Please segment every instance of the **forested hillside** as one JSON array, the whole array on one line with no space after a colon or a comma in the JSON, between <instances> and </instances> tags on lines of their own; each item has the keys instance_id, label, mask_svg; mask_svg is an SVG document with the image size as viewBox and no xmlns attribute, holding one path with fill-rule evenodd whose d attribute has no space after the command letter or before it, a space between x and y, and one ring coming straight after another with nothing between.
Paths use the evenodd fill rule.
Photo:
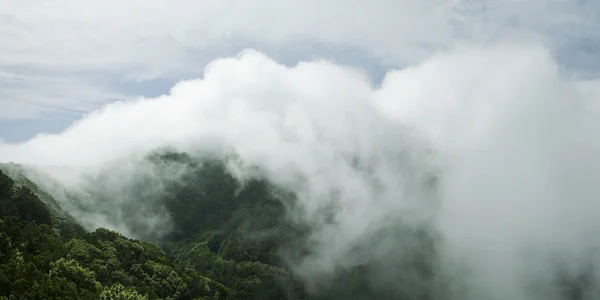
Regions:
<instances>
[{"instance_id":1,"label":"forested hillside","mask_svg":"<svg viewBox=\"0 0 600 300\"><path fill-rule=\"evenodd\" d=\"M55 199L23 175L18 166L4 167L5 173L1 173L0 296L12 299L375 299L427 299L432 297L430 255L416 252L413 261L389 261L391 265L410 267L420 271L403 278L378 279L376 283L369 279L377 265L361 265L340 271L322 287L308 289L292 269L294 262L310 252L305 242L310 228L286 219L285 202L266 181L250 180L241 183L228 173L222 161L198 161L183 153L157 152L147 158L157 167L175 164L184 168L176 180L165 180L165 191L156 202L167 209L172 218L172 227L167 235L152 238L154 244L125 237L119 233L98 227L87 233L60 205L61 201ZM431 251L433 246L424 235L422 250ZM90 197L103 197L100 190L92 191ZM399 289L395 283L397 279L406 281ZM136 218L132 210L131 219Z\"/></svg>"},{"instance_id":2,"label":"forested hillside","mask_svg":"<svg viewBox=\"0 0 600 300\"><path fill-rule=\"evenodd\" d=\"M164 191L152 199L151 207L167 209L172 222L167 235L151 236L145 228L135 233L139 219L133 206L126 221L133 229L132 235L148 236L153 242L135 239L104 228L84 228L59 204L66 199L56 199L26 177L19 166L1 166L0 170L0 299L305 299L310 300L365 299L459 299L462 288L459 281L439 277L436 252L437 242L433 232L416 228L391 227L385 234L386 241L396 240L404 242L388 245L389 251L378 259L335 270L329 277L312 286L293 269L296 263L311 253L309 237L312 228L306 224L291 221L286 214L287 205L293 205L293 197L263 181L254 179L241 182L230 174L221 160L197 160L186 154L169 152L155 152L147 160L158 169L176 165L180 169L176 178L162 178ZM557 286L566 299L593 299L586 295L593 269L577 275L557 277ZM139 194L133 203L143 203L144 184L135 189ZM107 195L98 190L90 190L90 197L105 200ZM98 178L97 184L102 186L102 179Z\"/></svg>"},{"instance_id":3,"label":"forested hillside","mask_svg":"<svg viewBox=\"0 0 600 300\"><path fill-rule=\"evenodd\" d=\"M212 280L201 276L195 271L178 268L158 246L141 241L126 238L118 233L101 228L87 234L82 230L61 231L59 227L60 216L51 213L47 206L26 186L18 185L4 173L0 171L0 299L227 299L229 292L227 288ZM81 228L76 224L69 224L74 228Z\"/></svg>"}]
</instances>

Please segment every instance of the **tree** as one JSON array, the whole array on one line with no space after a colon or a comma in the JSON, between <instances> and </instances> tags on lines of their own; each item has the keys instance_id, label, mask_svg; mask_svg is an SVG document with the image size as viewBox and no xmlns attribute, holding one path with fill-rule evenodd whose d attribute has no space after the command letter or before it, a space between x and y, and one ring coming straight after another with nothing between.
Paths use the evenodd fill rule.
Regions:
<instances>
[{"instance_id":1,"label":"tree","mask_svg":"<svg viewBox=\"0 0 600 300\"><path fill-rule=\"evenodd\" d=\"M50 225L52 221L51 213L43 202L39 200L37 196L29 189L25 187L21 187L16 190L14 200L15 205L19 213L21 220L33 222L40 225L43 224Z\"/></svg>"},{"instance_id":2,"label":"tree","mask_svg":"<svg viewBox=\"0 0 600 300\"><path fill-rule=\"evenodd\" d=\"M145 295L141 295L132 287L124 287L121 283L116 283L107 289L103 290L100 296L100 300L146 300L149 298Z\"/></svg>"}]
</instances>

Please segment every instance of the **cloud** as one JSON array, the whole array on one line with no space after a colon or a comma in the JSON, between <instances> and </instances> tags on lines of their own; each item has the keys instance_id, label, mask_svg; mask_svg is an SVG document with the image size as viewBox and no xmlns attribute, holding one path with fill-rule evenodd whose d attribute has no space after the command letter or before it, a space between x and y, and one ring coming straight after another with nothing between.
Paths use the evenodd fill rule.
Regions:
<instances>
[{"instance_id":1,"label":"cloud","mask_svg":"<svg viewBox=\"0 0 600 300\"><path fill-rule=\"evenodd\" d=\"M410 0L346 1L236 1L219 2L182 0L145 2L91 1L84 5L76 1L62 0L53 2L40 2L36 5L26 5L20 1L4 1L2 11L3 35L7 37L2 48L4 65L17 65L21 64L58 67L65 69L86 67L95 69L114 68L137 71L143 68L149 72L168 72L179 69L185 69L186 49L202 49L215 42L230 41L240 38L276 44L286 44L301 41L354 46L368 50L382 59L392 62L410 62L456 42L474 40L480 41L494 39L525 30L529 30L557 43L569 38L597 36L597 25L595 21L597 4L579 1L441 1L437 0L415 1Z\"/></svg>"},{"instance_id":2,"label":"cloud","mask_svg":"<svg viewBox=\"0 0 600 300\"><path fill-rule=\"evenodd\" d=\"M0 70L13 72L19 75L38 77L42 73L52 77L60 73L69 82L79 80L81 72L114 77L124 82L157 79L194 78L207 62L225 53L237 52L247 47L284 48L303 48L310 52L322 47L359 50L388 66L400 67L421 61L430 55L460 44L473 42L486 43L520 35L525 39L541 40L568 63L585 68L590 66L590 52L574 51L587 41L599 39L600 28L597 23L600 6L597 1L533 1L408 0L294 1L192 1L186 0L164 1L89 1L83 2L68 0L23 2L16 0L7 0L0 3ZM47 84L42 83L29 87L14 87L14 93L2 96L12 107L23 106L17 110L11 109L10 115L18 117L37 116L36 110L46 109L43 104L23 105L21 99L40 99L70 109L85 97L66 96L69 100L62 101L43 95L57 91L46 91ZM90 88L106 94L124 94L118 87L89 84ZM69 83L60 83L56 88L69 89ZM31 90L40 91L34 95L26 95Z\"/></svg>"},{"instance_id":3,"label":"cloud","mask_svg":"<svg viewBox=\"0 0 600 300\"><path fill-rule=\"evenodd\" d=\"M158 147L167 146L186 151L238 156L242 166L257 166L262 176L293 191L301 202L296 217L321 229L312 236L314 254L298 265L298 272L310 278L367 261L380 259L401 248L403 241L381 232L394 227L397 222L412 224L431 222L441 234L441 273L450 276L463 264L473 276L452 276L465 282L469 298L480 299L559 299L553 287L554 263L564 263L576 272L579 264L599 263L587 253L598 246L597 231L600 207L596 178L600 178L600 140L595 131L600 125L600 108L597 103L600 87L597 81L585 81L564 73L548 47L538 43L508 42L489 46L458 47L401 70L389 71L381 85L376 88L362 72L325 61L304 62L292 67L282 65L255 51L247 51L235 57L216 60L208 65L202 78L181 81L165 96L113 103L93 112L60 134L42 135L21 144L0 144L1 159L45 167L53 165L71 167L77 178L94 173L117 159L134 159ZM433 190L426 183L432 175L439 176L439 190ZM330 222L323 222L323 212L332 205L336 208ZM49 173L59 180L67 179L65 172Z\"/></svg>"},{"instance_id":4,"label":"cloud","mask_svg":"<svg viewBox=\"0 0 600 300\"><path fill-rule=\"evenodd\" d=\"M597 246L598 240L593 237L597 228L598 194L595 181L600 170L595 158L600 152L600 141L592 131L598 125L597 82L580 82L567 79L547 50L539 47L501 47L487 51L478 50L440 55L417 68L389 74L379 93L387 113L429 133L442 157L444 189L442 211L437 221L446 243L448 257L458 257L469 262L480 285L474 288L475 298L496 299L556 299L554 292L544 296L527 290L528 286L541 292L551 288L535 281L550 282L553 274L548 267L557 256L571 266L581 263L586 252ZM403 94L403 105L385 103L385 99ZM485 290L499 293L490 296ZM588 263L596 264L595 257Z\"/></svg>"},{"instance_id":5,"label":"cloud","mask_svg":"<svg viewBox=\"0 0 600 300\"><path fill-rule=\"evenodd\" d=\"M119 99L124 99L126 96L111 92L107 92L108 88L104 87L98 81L91 83L84 79L67 76L61 77L58 73L53 76L47 75L25 75L18 73L0 73L0 108L0 120L32 119L60 119L78 117L80 113L92 110L105 103Z\"/></svg>"}]
</instances>

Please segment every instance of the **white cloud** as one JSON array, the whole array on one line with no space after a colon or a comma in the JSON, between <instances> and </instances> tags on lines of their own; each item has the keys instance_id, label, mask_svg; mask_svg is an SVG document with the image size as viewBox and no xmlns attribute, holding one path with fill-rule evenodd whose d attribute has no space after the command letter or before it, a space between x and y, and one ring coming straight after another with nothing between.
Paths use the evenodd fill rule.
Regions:
<instances>
[{"instance_id":1,"label":"white cloud","mask_svg":"<svg viewBox=\"0 0 600 300\"><path fill-rule=\"evenodd\" d=\"M190 1L186 0L168 1L87 1L83 3L71 0L39 1L34 5L20 1L3 1L2 35L6 37L1 48L4 64L29 64L68 68L141 68L145 65L150 70L155 66L168 72L185 67L185 47L201 49L212 43L239 37L269 43L288 43L299 40L314 41L322 43L357 46L392 62L410 62L442 47L464 40L478 40L493 39L524 30L530 30L547 38L597 35L595 5L578 1L447 1L440 0L314 1Z\"/></svg>"},{"instance_id":2,"label":"white cloud","mask_svg":"<svg viewBox=\"0 0 600 300\"><path fill-rule=\"evenodd\" d=\"M180 82L166 96L112 104L91 114L61 134L40 136L25 143L0 145L0 156L3 160L42 165L63 165L93 173L110 161L139 155L154 148L167 145L183 150L200 150L224 154L235 152L244 164L257 165L270 180L293 189L302 201L301 219L311 223L318 222L322 209L333 202L340 206L331 224L325 224L314 236L316 254L304 262L310 267L300 270L309 276L372 259L385 252L391 240L372 242L372 234L398 220L426 218L433 214L444 239L442 250L450 273L455 260L464 261L472 271L473 277L467 278L472 296L478 299L555 299L543 289L550 287L550 256L567 259L571 264L586 263L583 252L599 245L596 230L600 216L600 195L596 182L600 175L600 139L595 131L600 127L600 107L597 103L600 87L597 82L564 77L548 48L530 42L454 50L436 56L410 68L389 72L380 88L373 87L361 73L325 62L304 63L292 68L281 66L258 52L249 51L239 57L214 61L207 68L204 78ZM421 183L432 167L441 171L440 207L431 206L434 196ZM349 155L369 164L370 173L353 168ZM366 244L368 252L349 251ZM434 150L433 156L424 155L429 147ZM541 284L532 291L525 285ZM334 192L341 197L332 199Z\"/></svg>"},{"instance_id":3,"label":"white cloud","mask_svg":"<svg viewBox=\"0 0 600 300\"><path fill-rule=\"evenodd\" d=\"M193 1L185 0L163 1L76 1L72 0L40 1L6 0L0 4L0 70L27 68L26 76L38 76L37 71L48 74L86 71L104 73L109 72L121 80L141 80L166 77L175 78L188 77L203 68L196 62L207 50L215 47L238 48L238 40L274 47L313 44L321 44L356 48L376 57L389 66L411 64L458 43L471 42L489 42L517 35L523 35L544 41L559 53L571 53L569 46L579 39L598 40L600 28L597 22L600 5L593 1L532 1L410 0L358 0L312 1L282 0ZM8 95L6 101L19 102L21 98ZM68 102L59 105L68 107L77 100L72 97ZM101 91L119 94L108 86ZM45 85L36 86L35 90L43 91ZM70 78L78 78L78 74L71 74ZM42 101L54 101L52 96ZM577 59L567 54L567 59ZM45 98L42 94L34 98Z\"/></svg>"}]
</instances>

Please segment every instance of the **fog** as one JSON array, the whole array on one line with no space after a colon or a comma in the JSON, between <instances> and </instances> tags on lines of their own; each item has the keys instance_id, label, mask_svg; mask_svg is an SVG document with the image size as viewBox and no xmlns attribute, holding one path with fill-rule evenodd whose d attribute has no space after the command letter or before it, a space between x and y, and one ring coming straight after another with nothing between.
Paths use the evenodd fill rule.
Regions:
<instances>
[{"instance_id":1,"label":"fog","mask_svg":"<svg viewBox=\"0 0 600 300\"><path fill-rule=\"evenodd\" d=\"M600 220L600 137L594 132L600 127L599 84L567 76L543 43L503 43L480 46L466 46L443 52L406 68L388 71L382 84L376 87L363 72L325 61L302 62L289 68L252 49L233 57L216 60L207 66L203 77L179 82L167 95L110 104L87 115L62 133L54 135L40 135L22 144L0 144L1 161L29 165L46 175L69 189L85 191L91 179L109 168L115 175L113 185L104 187L114 193L122 192L141 173L132 166L149 152L164 146L203 157L232 157L231 170L237 176L256 176L293 191L299 202L289 217L318 228L311 236L312 254L295 267L304 278L320 278L337 269L392 256L391 251L411 248L410 240L396 239L394 234L380 234L400 223L417 227L425 225L439 234L439 273L466 287L460 299L562 299L552 283L558 268L575 277L586 265L597 267ZM79 210L75 215L94 226L106 226L127 232L128 228L118 222L119 212L111 219L95 220ZM152 229L168 229L168 215L156 215L139 218L153 223ZM598 297L598 286L591 286L589 298ZM156 169L144 174L152 177Z\"/></svg>"}]
</instances>

